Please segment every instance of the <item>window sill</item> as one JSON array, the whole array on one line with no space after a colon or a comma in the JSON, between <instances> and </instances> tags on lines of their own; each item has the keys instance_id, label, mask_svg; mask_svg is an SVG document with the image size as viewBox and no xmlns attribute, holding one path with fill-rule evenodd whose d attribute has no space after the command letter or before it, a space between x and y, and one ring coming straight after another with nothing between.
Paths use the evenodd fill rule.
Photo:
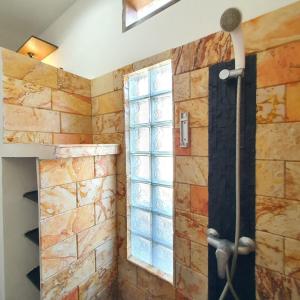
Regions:
<instances>
[{"instance_id":1,"label":"window sill","mask_svg":"<svg viewBox=\"0 0 300 300\"><path fill-rule=\"evenodd\" d=\"M174 284L174 280L173 276L170 275L163 272L152 266L137 259L132 256L128 256L130 257L127 257L127 260L135 265L144 269L150 273L164 280L173 285Z\"/></svg>"}]
</instances>

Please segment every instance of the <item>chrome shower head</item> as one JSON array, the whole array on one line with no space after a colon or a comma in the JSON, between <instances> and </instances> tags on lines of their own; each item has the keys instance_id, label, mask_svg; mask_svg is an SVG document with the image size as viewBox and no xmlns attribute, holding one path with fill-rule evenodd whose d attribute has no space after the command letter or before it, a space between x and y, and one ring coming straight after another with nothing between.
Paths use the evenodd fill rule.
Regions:
<instances>
[{"instance_id":1,"label":"chrome shower head","mask_svg":"<svg viewBox=\"0 0 300 300\"><path fill-rule=\"evenodd\" d=\"M228 8L222 15L220 21L220 25L223 30L227 32L231 32L237 28L240 24L242 20L242 15L240 11L236 8Z\"/></svg>"}]
</instances>

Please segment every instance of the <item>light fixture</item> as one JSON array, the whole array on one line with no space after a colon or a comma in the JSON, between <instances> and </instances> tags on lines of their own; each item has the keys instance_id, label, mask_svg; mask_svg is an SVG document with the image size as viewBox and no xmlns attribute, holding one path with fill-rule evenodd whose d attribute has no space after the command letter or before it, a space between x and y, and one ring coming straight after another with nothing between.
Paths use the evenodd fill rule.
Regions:
<instances>
[{"instance_id":1,"label":"light fixture","mask_svg":"<svg viewBox=\"0 0 300 300\"><path fill-rule=\"evenodd\" d=\"M48 42L34 36L31 36L31 37L27 39L25 43L16 51L21 54L27 55L41 61L42 60L53 52L59 47Z\"/></svg>"}]
</instances>

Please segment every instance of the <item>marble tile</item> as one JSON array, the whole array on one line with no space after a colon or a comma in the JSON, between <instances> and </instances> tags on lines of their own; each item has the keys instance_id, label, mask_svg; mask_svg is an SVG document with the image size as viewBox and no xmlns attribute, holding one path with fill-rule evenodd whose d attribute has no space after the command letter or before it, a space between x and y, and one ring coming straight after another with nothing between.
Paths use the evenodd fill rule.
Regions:
<instances>
[{"instance_id":1,"label":"marble tile","mask_svg":"<svg viewBox=\"0 0 300 300\"><path fill-rule=\"evenodd\" d=\"M89 228L94 225L94 204L81 207L75 209L53 217L45 219L40 222L40 230L41 248L46 249L56 244L77 233L84 232L85 229ZM78 248L78 255L81 254ZM80 247L80 243L78 247Z\"/></svg>"},{"instance_id":2,"label":"marble tile","mask_svg":"<svg viewBox=\"0 0 300 300\"><path fill-rule=\"evenodd\" d=\"M90 180L82 181L77 183L77 194L78 206L83 206L83 205L95 203L95 202L100 200L102 195L103 187L103 178L96 178Z\"/></svg>"},{"instance_id":3,"label":"marble tile","mask_svg":"<svg viewBox=\"0 0 300 300\"><path fill-rule=\"evenodd\" d=\"M44 188L73 182L86 180L94 178L94 157L81 157L79 158L60 159L54 160L41 160L39 164L40 178L40 184L42 188Z\"/></svg>"},{"instance_id":4,"label":"marble tile","mask_svg":"<svg viewBox=\"0 0 300 300\"><path fill-rule=\"evenodd\" d=\"M179 156L177 156L176 159L175 171L176 181L182 183L197 184L195 185L207 186L208 180L208 158L204 157Z\"/></svg>"},{"instance_id":5,"label":"marble tile","mask_svg":"<svg viewBox=\"0 0 300 300\"><path fill-rule=\"evenodd\" d=\"M118 290L118 300L131 300L135 299L142 300L148 300L146 293L146 292L137 287L126 280L122 280L121 282L119 279Z\"/></svg>"},{"instance_id":6,"label":"marble tile","mask_svg":"<svg viewBox=\"0 0 300 300\"><path fill-rule=\"evenodd\" d=\"M132 64L133 68L133 71L141 70L142 69L159 63L169 59L171 58L171 50L167 50L165 51L152 56L136 62Z\"/></svg>"},{"instance_id":7,"label":"marble tile","mask_svg":"<svg viewBox=\"0 0 300 300\"><path fill-rule=\"evenodd\" d=\"M191 212L194 213L209 217L208 216L208 187L197 186L195 185L191 185Z\"/></svg>"},{"instance_id":8,"label":"marble tile","mask_svg":"<svg viewBox=\"0 0 300 300\"><path fill-rule=\"evenodd\" d=\"M206 276L208 276L208 247L192 242L191 243L191 269L200 273Z\"/></svg>"},{"instance_id":9,"label":"marble tile","mask_svg":"<svg viewBox=\"0 0 300 300\"><path fill-rule=\"evenodd\" d=\"M300 202L296 201L269 197L257 196L256 203L256 229L259 230L295 239L300 239L300 230L299 226L300 210Z\"/></svg>"},{"instance_id":10,"label":"marble tile","mask_svg":"<svg viewBox=\"0 0 300 300\"><path fill-rule=\"evenodd\" d=\"M53 134L53 144L93 144L93 135L91 134L70 134L66 133L56 134L57 133Z\"/></svg>"},{"instance_id":11,"label":"marble tile","mask_svg":"<svg viewBox=\"0 0 300 300\"><path fill-rule=\"evenodd\" d=\"M286 275L293 277L299 280L300 278L300 251L299 253L300 245L300 241L298 240L291 239L287 238L285 238L284 249L284 270Z\"/></svg>"},{"instance_id":12,"label":"marble tile","mask_svg":"<svg viewBox=\"0 0 300 300\"><path fill-rule=\"evenodd\" d=\"M272 48L299 39L300 35L299 17L300 11L300 6L298 2L292 4L273 11L246 22L242 26L243 30L245 39L245 45L247 52L257 52L268 48Z\"/></svg>"},{"instance_id":13,"label":"marble tile","mask_svg":"<svg viewBox=\"0 0 300 300\"><path fill-rule=\"evenodd\" d=\"M187 184L175 183L174 191L175 199L175 209L178 209L186 211L190 211L191 204L190 203L190 185Z\"/></svg>"},{"instance_id":14,"label":"marble tile","mask_svg":"<svg viewBox=\"0 0 300 300\"><path fill-rule=\"evenodd\" d=\"M189 299L198 300L206 300L207 298L208 281L206 276L205 276L200 273L196 272L179 264L176 264L176 285L178 292Z\"/></svg>"},{"instance_id":15,"label":"marble tile","mask_svg":"<svg viewBox=\"0 0 300 300\"><path fill-rule=\"evenodd\" d=\"M256 194L265 196L284 197L284 163L285 162L281 161L256 160Z\"/></svg>"},{"instance_id":16,"label":"marble tile","mask_svg":"<svg viewBox=\"0 0 300 300\"><path fill-rule=\"evenodd\" d=\"M173 97L174 101L178 101L187 100L190 98L191 91L190 93L190 72L189 72L173 76Z\"/></svg>"},{"instance_id":17,"label":"marble tile","mask_svg":"<svg viewBox=\"0 0 300 300\"><path fill-rule=\"evenodd\" d=\"M74 183L58 186L42 189L40 189L40 218L43 219L68 211L77 207L76 194L76 184Z\"/></svg>"},{"instance_id":18,"label":"marble tile","mask_svg":"<svg viewBox=\"0 0 300 300\"><path fill-rule=\"evenodd\" d=\"M93 143L98 144L112 144L110 143L119 144L123 144L124 140L124 135L121 133L114 133L110 134L94 134L93 137Z\"/></svg>"},{"instance_id":19,"label":"marble tile","mask_svg":"<svg viewBox=\"0 0 300 300\"><path fill-rule=\"evenodd\" d=\"M19 144L17 143L24 144L33 144L31 143L40 144L52 144L52 133L32 132L14 131L10 131L4 130L3 135L3 143L12 144Z\"/></svg>"},{"instance_id":20,"label":"marble tile","mask_svg":"<svg viewBox=\"0 0 300 300\"><path fill-rule=\"evenodd\" d=\"M285 172L286 178L286 188L285 193L286 191L286 197L290 199L295 199L300 200L300 162L286 162L286 168Z\"/></svg>"},{"instance_id":21,"label":"marble tile","mask_svg":"<svg viewBox=\"0 0 300 300\"><path fill-rule=\"evenodd\" d=\"M175 132L174 136L175 140L175 155L182 156L187 156L191 155L191 144L190 142L187 148L180 147L180 130L179 128L175 128L174 130ZM191 135L189 131L189 139L191 142Z\"/></svg>"},{"instance_id":22,"label":"marble tile","mask_svg":"<svg viewBox=\"0 0 300 300\"><path fill-rule=\"evenodd\" d=\"M256 267L256 299L259 300L273 299L284 300L298 300L300 297L300 291L299 289L300 281L287 277L277 272L272 271L261 267Z\"/></svg>"},{"instance_id":23,"label":"marble tile","mask_svg":"<svg viewBox=\"0 0 300 300\"><path fill-rule=\"evenodd\" d=\"M199 216L199 215L182 212L176 211L175 224L175 229L176 235L183 238L188 239L197 243L201 243L203 245L207 245L207 238L206 234L207 226L207 217Z\"/></svg>"},{"instance_id":24,"label":"marble tile","mask_svg":"<svg viewBox=\"0 0 300 300\"><path fill-rule=\"evenodd\" d=\"M44 281L51 276L61 271L72 263L77 260L77 250L76 235L75 235L61 242L56 244L53 246L41 251L41 273L42 281Z\"/></svg>"},{"instance_id":25,"label":"marble tile","mask_svg":"<svg viewBox=\"0 0 300 300\"><path fill-rule=\"evenodd\" d=\"M190 101L176 102L175 105L175 124L176 128L179 128L180 118L180 112L188 112L189 114L189 126L192 127L197 127L208 126L208 99L206 98L199 98L201 99L188 100Z\"/></svg>"},{"instance_id":26,"label":"marble tile","mask_svg":"<svg viewBox=\"0 0 300 300\"><path fill-rule=\"evenodd\" d=\"M106 288L99 293L97 295L97 300L116 300L117 298L117 285L115 280L112 285Z\"/></svg>"},{"instance_id":27,"label":"marble tile","mask_svg":"<svg viewBox=\"0 0 300 300\"><path fill-rule=\"evenodd\" d=\"M92 119L92 129L94 134L101 134L102 132L103 116L101 115L97 116L93 116Z\"/></svg>"},{"instance_id":28,"label":"marble tile","mask_svg":"<svg viewBox=\"0 0 300 300\"><path fill-rule=\"evenodd\" d=\"M83 96L90 97L91 95L91 81L89 80L74 74L65 71L59 68L58 73L58 86L61 90L74 94L82 95Z\"/></svg>"},{"instance_id":29,"label":"marble tile","mask_svg":"<svg viewBox=\"0 0 300 300\"><path fill-rule=\"evenodd\" d=\"M124 85L124 76L132 72L133 72L133 66L134 65L130 64L114 71L113 74L113 84L114 90L118 90L123 89Z\"/></svg>"},{"instance_id":30,"label":"marble tile","mask_svg":"<svg viewBox=\"0 0 300 300\"><path fill-rule=\"evenodd\" d=\"M122 112L118 113L116 113L106 114L102 115L102 128L101 133L109 133L124 132L124 113Z\"/></svg>"},{"instance_id":31,"label":"marble tile","mask_svg":"<svg viewBox=\"0 0 300 300\"><path fill-rule=\"evenodd\" d=\"M123 99L123 90L120 90L112 92L92 98L92 114L93 116L98 115L122 111L124 110Z\"/></svg>"},{"instance_id":32,"label":"marble tile","mask_svg":"<svg viewBox=\"0 0 300 300\"><path fill-rule=\"evenodd\" d=\"M260 231L256 231L256 265L267 268L271 270L276 271L283 273L284 259L284 252L283 237L265 232Z\"/></svg>"},{"instance_id":33,"label":"marble tile","mask_svg":"<svg viewBox=\"0 0 300 300\"><path fill-rule=\"evenodd\" d=\"M112 155L104 155L102 156L96 156L95 159L95 176L98 177L103 177L113 175L117 174L116 173L116 156Z\"/></svg>"},{"instance_id":34,"label":"marble tile","mask_svg":"<svg viewBox=\"0 0 300 300\"><path fill-rule=\"evenodd\" d=\"M152 276L151 279L149 291L149 298L151 299L164 300L175 300L175 289L173 285L166 281L161 279L160 278L156 276Z\"/></svg>"},{"instance_id":35,"label":"marble tile","mask_svg":"<svg viewBox=\"0 0 300 300\"><path fill-rule=\"evenodd\" d=\"M90 117L88 116L82 116L73 114L65 113L61 113L61 132L64 133L76 133L87 134L92 133L92 121Z\"/></svg>"},{"instance_id":36,"label":"marble tile","mask_svg":"<svg viewBox=\"0 0 300 300\"><path fill-rule=\"evenodd\" d=\"M125 259L127 259L127 234L126 232L127 228L126 221L126 216L117 215L117 239L118 257Z\"/></svg>"},{"instance_id":37,"label":"marble tile","mask_svg":"<svg viewBox=\"0 0 300 300\"><path fill-rule=\"evenodd\" d=\"M3 81L3 99L4 103L33 107L51 109L51 89L47 87L36 85L32 83L4 76Z\"/></svg>"},{"instance_id":38,"label":"marble tile","mask_svg":"<svg viewBox=\"0 0 300 300\"><path fill-rule=\"evenodd\" d=\"M93 252L87 256L85 256L72 264L61 272L49 278L49 279L42 283L41 296L42 300L47 300L60 299L61 296L70 292L95 272L95 256Z\"/></svg>"},{"instance_id":39,"label":"marble tile","mask_svg":"<svg viewBox=\"0 0 300 300\"><path fill-rule=\"evenodd\" d=\"M299 67L300 61L300 41L295 42L262 52L258 53L257 58L257 88L276 85L300 81L300 71Z\"/></svg>"},{"instance_id":40,"label":"marble tile","mask_svg":"<svg viewBox=\"0 0 300 300\"><path fill-rule=\"evenodd\" d=\"M9 104L3 104L4 112L4 129L8 130L23 131L48 132L60 132L60 126L59 113L53 111L41 109Z\"/></svg>"},{"instance_id":41,"label":"marble tile","mask_svg":"<svg viewBox=\"0 0 300 300\"><path fill-rule=\"evenodd\" d=\"M94 97L107 93L112 92L114 89L114 83L113 72L112 72L105 74L96 78L92 80L91 81L91 96Z\"/></svg>"},{"instance_id":42,"label":"marble tile","mask_svg":"<svg viewBox=\"0 0 300 300\"><path fill-rule=\"evenodd\" d=\"M119 258L118 261L118 279L122 281L125 280L136 286L137 284L137 267L126 259Z\"/></svg>"},{"instance_id":43,"label":"marble tile","mask_svg":"<svg viewBox=\"0 0 300 300\"><path fill-rule=\"evenodd\" d=\"M78 256L80 257L86 254L95 249L107 240L115 237L116 235L116 222L115 218L112 218L100 224L98 224L88 229L83 231L78 234Z\"/></svg>"},{"instance_id":44,"label":"marble tile","mask_svg":"<svg viewBox=\"0 0 300 300\"><path fill-rule=\"evenodd\" d=\"M279 85L279 86L264 88L257 89L256 96L257 113L256 116L257 123L268 123L285 122L285 112L286 108L285 101L285 90L286 90L284 85Z\"/></svg>"},{"instance_id":45,"label":"marble tile","mask_svg":"<svg viewBox=\"0 0 300 300\"><path fill-rule=\"evenodd\" d=\"M191 72L191 98L195 98L208 97L209 86L208 82L209 78L209 69L207 68L203 68Z\"/></svg>"},{"instance_id":46,"label":"marble tile","mask_svg":"<svg viewBox=\"0 0 300 300\"><path fill-rule=\"evenodd\" d=\"M98 247L97 247L95 251L96 253L96 269L98 269L105 266L105 265L110 264L117 259L117 243L116 238L113 238L106 241Z\"/></svg>"},{"instance_id":47,"label":"marble tile","mask_svg":"<svg viewBox=\"0 0 300 300\"><path fill-rule=\"evenodd\" d=\"M71 94L63 91L57 90L53 90L52 93L52 108L53 110L75 114L84 115L90 116L92 107L90 98L74 94Z\"/></svg>"},{"instance_id":48,"label":"marble tile","mask_svg":"<svg viewBox=\"0 0 300 300\"><path fill-rule=\"evenodd\" d=\"M137 267L137 286L141 289L148 292L151 288L152 282L152 278L153 280L154 275L149 272L145 269Z\"/></svg>"},{"instance_id":49,"label":"marble tile","mask_svg":"<svg viewBox=\"0 0 300 300\"><path fill-rule=\"evenodd\" d=\"M69 292L64 295L63 296L62 300L78 300L78 287L74 288L71 292Z\"/></svg>"},{"instance_id":50,"label":"marble tile","mask_svg":"<svg viewBox=\"0 0 300 300\"><path fill-rule=\"evenodd\" d=\"M187 239L182 238L175 236L175 258L177 262L179 262L187 267L190 267L191 261L191 241Z\"/></svg>"},{"instance_id":51,"label":"marble tile","mask_svg":"<svg viewBox=\"0 0 300 300\"><path fill-rule=\"evenodd\" d=\"M124 196L125 198L126 194L126 191L127 179L125 174L119 174L121 175L117 175L117 195L120 196Z\"/></svg>"},{"instance_id":52,"label":"marble tile","mask_svg":"<svg viewBox=\"0 0 300 300\"><path fill-rule=\"evenodd\" d=\"M265 159L288 160L300 160L300 123L279 123L275 124L261 124L257 125L256 140L256 159Z\"/></svg>"},{"instance_id":53,"label":"marble tile","mask_svg":"<svg viewBox=\"0 0 300 300\"><path fill-rule=\"evenodd\" d=\"M286 101L286 115L287 121L300 121L300 102L299 98L300 92L300 83L298 82L299 83L288 84L286 90L287 88Z\"/></svg>"},{"instance_id":54,"label":"marble tile","mask_svg":"<svg viewBox=\"0 0 300 300\"><path fill-rule=\"evenodd\" d=\"M208 156L208 127L202 127L198 128L191 128L191 155L200 156Z\"/></svg>"}]
</instances>

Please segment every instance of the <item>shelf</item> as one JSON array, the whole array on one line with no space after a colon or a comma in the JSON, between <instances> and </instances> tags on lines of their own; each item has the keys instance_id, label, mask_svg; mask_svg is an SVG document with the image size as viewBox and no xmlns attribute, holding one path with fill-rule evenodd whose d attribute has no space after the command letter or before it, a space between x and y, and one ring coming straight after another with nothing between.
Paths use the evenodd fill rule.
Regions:
<instances>
[{"instance_id":1,"label":"shelf","mask_svg":"<svg viewBox=\"0 0 300 300\"><path fill-rule=\"evenodd\" d=\"M25 233L24 235L30 240L34 243L39 246L39 232L38 228L31 230Z\"/></svg>"},{"instance_id":2,"label":"shelf","mask_svg":"<svg viewBox=\"0 0 300 300\"><path fill-rule=\"evenodd\" d=\"M32 270L26 275L27 277L39 291L40 289L40 268L39 266L37 267Z\"/></svg>"},{"instance_id":3,"label":"shelf","mask_svg":"<svg viewBox=\"0 0 300 300\"><path fill-rule=\"evenodd\" d=\"M31 191L26 193L22 196L33 201L37 203L38 203L38 191Z\"/></svg>"}]
</instances>

